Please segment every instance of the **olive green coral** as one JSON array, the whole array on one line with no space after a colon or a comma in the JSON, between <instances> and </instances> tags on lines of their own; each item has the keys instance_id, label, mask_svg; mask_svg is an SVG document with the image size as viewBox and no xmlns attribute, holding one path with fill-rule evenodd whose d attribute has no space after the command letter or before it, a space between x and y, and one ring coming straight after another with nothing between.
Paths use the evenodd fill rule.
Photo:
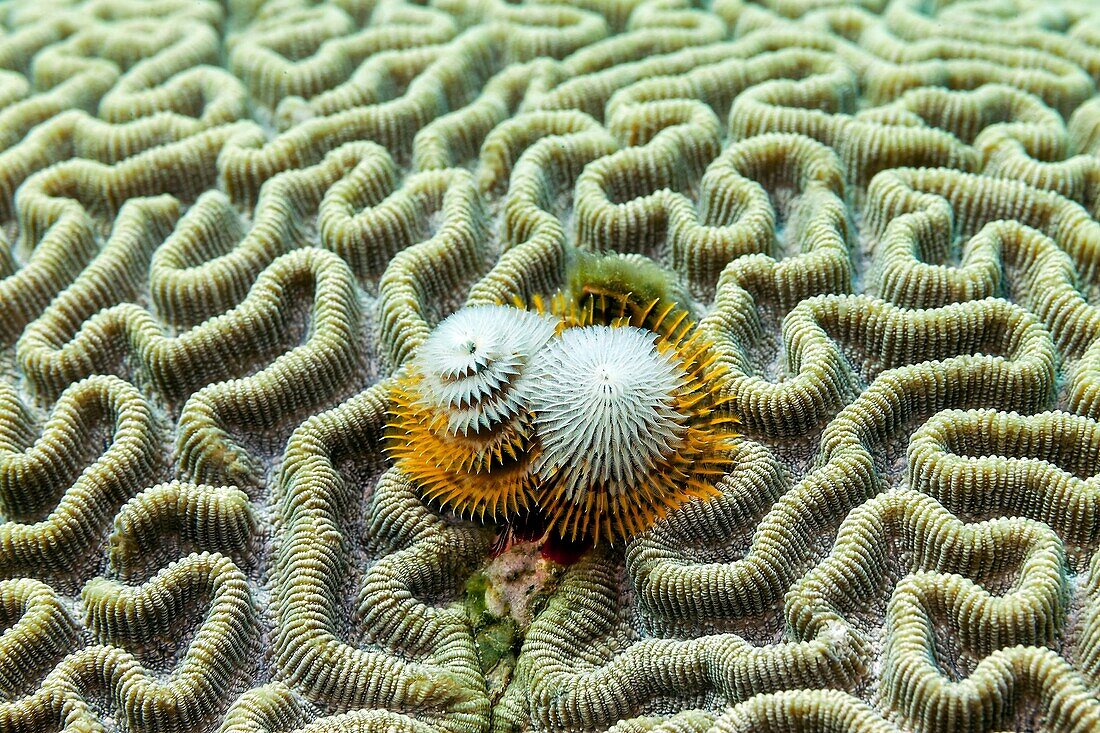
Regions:
<instances>
[{"instance_id":1,"label":"olive green coral","mask_svg":"<svg viewBox=\"0 0 1100 733\"><path fill-rule=\"evenodd\" d=\"M377 385L332 411L312 417L291 437L284 460L279 493L280 533L274 567L275 665L281 676L310 698L341 710L369 707L436 715L445 729L478 730L488 721L489 705L470 630L460 613L427 605L419 596L433 597L455 588L465 566L486 550L489 538L483 530L449 525L425 507L399 472L386 471L365 498L338 470L332 459L357 455L377 464L386 417L384 385ZM365 512L375 545L376 560L365 568L352 570L358 582L353 617L368 646L363 648L349 642L335 622L349 612L340 606L341 553L353 540L345 526L350 516Z\"/></svg>"},{"instance_id":2,"label":"olive green coral","mask_svg":"<svg viewBox=\"0 0 1100 733\"><path fill-rule=\"evenodd\" d=\"M0 731L80 732L509 731L936 733L1100 729L1100 310L1100 10L1087 0L226 0L8 0L0 5ZM434 371L430 333L456 311L544 303L557 291L612 318L600 297L674 302L697 323L724 375L715 403L728 401L743 423L710 496L686 500L615 549L549 541L540 512L453 511L426 502L412 462L426 447L414 438L394 466L383 449L393 387ZM602 465L545 423L560 405L539 403L544 421L521 440L529 461L549 448L558 471L583 474ZM449 392L457 428L476 424L486 440L508 422L498 403L471 409L469 385ZM660 421L633 438L676 443L676 431ZM539 377L566 396L583 375L565 384L559 363ZM592 428L591 413L575 410L568 435ZM468 587L486 607L471 619Z\"/></svg>"},{"instance_id":3,"label":"olive green coral","mask_svg":"<svg viewBox=\"0 0 1100 733\"><path fill-rule=\"evenodd\" d=\"M0 565L9 573L34 575L65 572L87 557L87 553L98 545L116 511L126 500L163 471L160 445L148 402L132 386L115 377L95 376L74 384L62 394L39 435L25 406L11 387L5 384L0 392L3 411L3 443L0 455L0 503L5 520L0 525Z\"/></svg>"}]
</instances>

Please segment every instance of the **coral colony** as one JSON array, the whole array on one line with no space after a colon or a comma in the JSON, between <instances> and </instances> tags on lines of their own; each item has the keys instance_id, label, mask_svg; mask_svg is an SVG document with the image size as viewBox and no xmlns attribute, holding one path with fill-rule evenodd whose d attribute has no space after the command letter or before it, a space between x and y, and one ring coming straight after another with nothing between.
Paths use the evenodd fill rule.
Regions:
<instances>
[{"instance_id":1,"label":"coral colony","mask_svg":"<svg viewBox=\"0 0 1100 733\"><path fill-rule=\"evenodd\" d=\"M0 0L0 733L1091 733L1100 727L1100 2L1072 0Z\"/></svg>"}]
</instances>

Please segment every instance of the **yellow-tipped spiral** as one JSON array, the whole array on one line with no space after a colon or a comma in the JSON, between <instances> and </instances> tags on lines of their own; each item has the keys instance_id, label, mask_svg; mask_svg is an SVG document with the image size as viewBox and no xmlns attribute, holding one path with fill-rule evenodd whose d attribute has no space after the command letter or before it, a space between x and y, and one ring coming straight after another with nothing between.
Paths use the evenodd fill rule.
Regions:
<instances>
[{"instance_id":1,"label":"yellow-tipped spiral","mask_svg":"<svg viewBox=\"0 0 1100 733\"><path fill-rule=\"evenodd\" d=\"M398 467L418 485L425 499L441 503L461 516L495 521L522 512L532 504L535 477L530 473L532 422L524 406L518 382L531 356L555 333L554 319L539 314L501 306L480 306L459 311L443 321L421 347L410 368L391 391L391 416L387 431L388 449Z\"/></svg>"}]
</instances>

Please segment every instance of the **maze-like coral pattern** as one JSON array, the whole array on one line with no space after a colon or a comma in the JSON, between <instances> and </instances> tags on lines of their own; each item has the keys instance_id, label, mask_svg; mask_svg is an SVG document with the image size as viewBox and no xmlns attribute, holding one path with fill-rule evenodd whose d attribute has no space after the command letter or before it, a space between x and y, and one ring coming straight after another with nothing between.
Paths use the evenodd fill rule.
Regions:
<instances>
[{"instance_id":1,"label":"maze-like coral pattern","mask_svg":"<svg viewBox=\"0 0 1100 733\"><path fill-rule=\"evenodd\" d=\"M1091 0L427 0L2 0L0 29L0 730L18 732L429 733L815 731L819 732L1100 731L1100 7ZM383 452L390 394L437 323L464 305L528 302L568 285L580 251L605 252L670 272L668 286L713 346L742 429L716 497L692 500L622 547L597 546L567 568L540 557L530 542L494 551L495 528L454 517L430 502Z\"/></svg>"}]
</instances>

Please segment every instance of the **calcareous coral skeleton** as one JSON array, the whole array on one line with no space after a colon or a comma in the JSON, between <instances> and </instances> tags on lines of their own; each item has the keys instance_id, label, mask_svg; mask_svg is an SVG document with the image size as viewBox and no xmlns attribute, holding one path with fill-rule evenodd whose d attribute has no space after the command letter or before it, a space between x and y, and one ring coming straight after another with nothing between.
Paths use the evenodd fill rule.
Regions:
<instances>
[{"instance_id":1,"label":"calcareous coral skeleton","mask_svg":"<svg viewBox=\"0 0 1100 733\"><path fill-rule=\"evenodd\" d=\"M1006 730L1088 733L1100 725L1100 5L1081 0L0 0L0 733L653 732L989 733Z\"/></svg>"}]
</instances>

